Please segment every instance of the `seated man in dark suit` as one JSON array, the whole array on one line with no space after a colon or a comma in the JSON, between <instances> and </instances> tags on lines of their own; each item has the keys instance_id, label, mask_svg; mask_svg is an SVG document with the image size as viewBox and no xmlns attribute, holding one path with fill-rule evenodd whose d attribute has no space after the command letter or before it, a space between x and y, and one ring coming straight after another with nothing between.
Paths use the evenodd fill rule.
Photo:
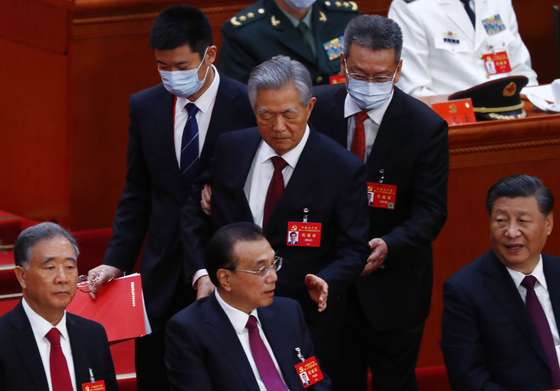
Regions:
<instances>
[{"instance_id":1,"label":"seated man in dark suit","mask_svg":"<svg viewBox=\"0 0 560 391\"><path fill-rule=\"evenodd\" d=\"M314 373L307 371L301 373L293 366L305 359L312 359L313 347L301 309L296 302L288 298L274 297L277 279L277 271L282 267L282 259L277 256L257 225L244 222L227 225L218 230L207 246L206 262L208 274L217 288L212 296L199 300L175 315L168 323L167 332L166 364L172 390L214 391L226 391L261 390L265 391L304 390L303 383L311 380L313 390L330 390L327 378L314 383Z\"/></svg>"},{"instance_id":2,"label":"seated man in dark suit","mask_svg":"<svg viewBox=\"0 0 560 391\"><path fill-rule=\"evenodd\" d=\"M28 228L21 233L16 241L14 253L16 266L15 273L23 291L23 298L15 308L0 318L0 391L11 391L38 390L43 391L64 391L81 390L82 386L93 381L104 382L106 390L118 390L114 369L105 331L100 324L65 312L75 293L78 274L77 263L79 252L75 238L55 223L43 223Z\"/></svg>"},{"instance_id":3,"label":"seated man in dark suit","mask_svg":"<svg viewBox=\"0 0 560 391\"><path fill-rule=\"evenodd\" d=\"M249 98L255 111L258 127L223 134L217 142L210 174L212 190L211 216L205 217L196 199L186 209L183 221L184 241L190 261L196 269L204 266L200 251L212 232L226 224L242 221L249 221L263 227L264 234L277 253L285 259L284 268L279 272L278 294L296 299L301 305L312 334L319 357L328 372L341 361L336 349L339 333L341 296L346 286L357 278L367 257L367 206L364 168L360 161L329 138L309 129L307 122L316 100L311 96L311 83L309 72L299 63L284 56L278 56L261 64L254 69L249 80ZM288 232L298 230L299 236L298 245L288 245Z\"/></svg>"},{"instance_id":4,"label":"seated man in dark suit","mask_svg":"<svg viewBox=\"0 0 560 391\"><path fill-rule=\"evenodd\" d=\"M455 390L476 391L480 390L527 391L555 389L560 388L560 375L559 360L560 341L558 329L560 322L560 258L541 254L553 226L553 196L538 178L526 175L518 175L504 178L491 187L487 196L487 208L490 218L492 250L457 272L444 285L444 309L442 325L442 348L451 384Z\"/></svg>"}]
</instances>

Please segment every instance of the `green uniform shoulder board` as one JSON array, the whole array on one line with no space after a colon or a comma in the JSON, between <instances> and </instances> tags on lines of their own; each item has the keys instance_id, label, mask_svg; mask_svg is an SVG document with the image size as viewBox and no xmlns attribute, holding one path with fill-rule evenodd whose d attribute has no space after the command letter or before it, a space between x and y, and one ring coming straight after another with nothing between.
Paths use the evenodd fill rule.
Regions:
<instances>
[{"instance_id":1,"label":"green uniform shoulder board","mask_svg":"<svg viewBox=\"0 0 560 391\"><path fill-rule=\"evenodd\" d=\"M357 12L358 10L358 6L356 2L357 1L353 1L331 0L324 0L323 3L329 10L348 11L353 12Z\"/></svg>"},{"instance_id":2,"label":"green uniform shoulder board","mask_svg":"<svg viewBox=\"0 0 560 391\"><path fill-rule=\"evenodd\" d=\"M237 14L233 17L230 20L231 25L235 27L240 27L248 24L264 17L266 13L266 11L263 7L259 6L252 6L254 7L249 7L242 10Z\"/></svg>"}]
</instances>

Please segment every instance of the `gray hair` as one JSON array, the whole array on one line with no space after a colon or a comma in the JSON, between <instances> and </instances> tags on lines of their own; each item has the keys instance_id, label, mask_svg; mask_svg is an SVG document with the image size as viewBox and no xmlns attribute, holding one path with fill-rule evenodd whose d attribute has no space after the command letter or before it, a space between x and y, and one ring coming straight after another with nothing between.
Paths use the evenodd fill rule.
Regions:
<instances>
[{"instance_id":1,"label":"gray hair","mask_svg":"<svg viewBox=\"0 0 560 391\"><path fill-rule=\"evenodd\" d=\"M292 82L298 91L300 100L302 104L307 105L312 96L312 89L311 78L309 72L302 64L283 55L278 55L262 63L253 69L248 80L248 94L251 105L254 110L257 91L261 89L279 89Z\"/></svg>"},{"instance_id":2,"label":"gray hair","mask_svg":"<svg viewBox=\"0 0 560 391\"><path fill-rule=\"evenodd\" d=\"M75 252L76 258L79 256L79 250L76 239L67 231L57 224L50 222L45 222L27 228L20 233L15 243L14 250L15 264L18 266L26 266L29 262L31 258L31 252L34 246L40 241L57 237L62 237L68 240L72 246Z\"/></svg>"},{"instance_id":3,"label":"gray hair","mask_svg":"<svg viewBox=\"0 0 560 391\"><path fill-rule=\"evenodd\" d=\"M394 21L388 18L378 15L361 15L352 19L346 27L344 34L344 55L348 56L350 48L353 43L371 50L395 49L395 63L400 61L403 43L402 33L398 24Z\"/></svg>"},{"instance_id":4,"label":"gray hair","mask_svg":"<svg viewBox=\"0 0 560 391\"><path fill-rule=\"evenodd\" d=\"M504 197L508 198L527 197L535 197L538 205L539 211L546 216L553 210L554 198L551 192L542 182L538 177L522 174L520 175L514 175L502 178L489 189L487 194L486 205L488 214L491 214L495 201L499 198Z\"/></svg>"}]
</instances>

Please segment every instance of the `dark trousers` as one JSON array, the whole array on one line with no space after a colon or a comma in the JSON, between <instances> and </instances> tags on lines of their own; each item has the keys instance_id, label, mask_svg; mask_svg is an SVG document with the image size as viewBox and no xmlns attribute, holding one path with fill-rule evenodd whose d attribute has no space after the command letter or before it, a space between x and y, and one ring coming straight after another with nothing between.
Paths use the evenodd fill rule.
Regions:
<instances>
[{"instance_id":1,"label":"dark trousers","mask_svg":"<svg viewBox=\"0 0 560 391\"><path fill-rule=\"evenodd\" d=\"M424 321L414 327L386 330L377 330L370 325L362 310L357 297L352 293L349 297L342 336L343 342L340 371L333 375L334 390L340 391L353 390L358 391L367 390L367 369L371 369L373 376L373 391L418 391L415 374L415 370L424 326Z\"/></svg>"}]
</instances>

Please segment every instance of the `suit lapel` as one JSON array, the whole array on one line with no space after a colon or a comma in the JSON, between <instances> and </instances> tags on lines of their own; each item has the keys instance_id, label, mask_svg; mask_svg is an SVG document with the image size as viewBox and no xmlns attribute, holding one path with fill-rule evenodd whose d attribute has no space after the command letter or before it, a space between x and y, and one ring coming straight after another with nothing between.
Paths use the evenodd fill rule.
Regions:
<instances>
[{"instance_id":1,"label":"suit lapel","mask_svg":"<svg viewBox=\"0 0 560 391\"><path fill-rule=\"evenodd\" d=\"M31 326L20 302L13 311L12 324L15 330L13 335L20 357L20 359L26 369L25 373L27 373L36 386L35 389L38 390L48 389L48 384L45 371Z\"/></svg>"},{"instance_id":2,"label":"suit lapel","mask_svg":"<svg viewBox=\"0 0 560 391\"><path fill-rule=\"evenodd\" d=\"M292 209L294 205L300 204L304 205L301 210L301 215L303 218L303 208L308 208L310 212L311 220L314 212L313 210L311 190L313 187L314 178L317 178L315 171L320 165L318 161L320 158L320 151L317 147L318 138L318 134L314 132L310 132L309 137L288 183L284 190L281 198L272 213L267 229L277 228L283 231L286 227L276 223L287 221L285 212ZM270 233L275 237L275 233ZM308 190L302 192L302 189Z\"/></svg>"},{"instance_id":3,"label":"suit lapel","mask_svg":"<svg viewBox=\"0 0 560 391\"><path fill-rule=\"evenodd\" d=\"M88 353L86 345L87 341L82 334L80 336L80 331L73 316L67 313L67 317L66 322L71 346L75 377L78 390L83 382L87 382L89 378Z\"/></svg>"},{"instance_id":4,"label":"suit lapel","mask_svg":"<svg viewBox=\"0 0 560 391\"><path fill-rule=\"evenodd\" d=\"M204 313L205 321L211 329L212 333L225 355L229 356L228 361L236 368L234 372L238 374L244 384L251 390L258 389L258 385L248 360L246 358L245 352L233 327L227 316L217 301L214 295L208 301L207 311Z\"/></svg>"},{"instance_id":5,"label":"suit lapel","mask_svg":"<svg viewBox=\"0 0 560 391\"><path fill-rule=\"evenodd\" d=\"M393 149L400 145L399 138L405 137L410 131L410 123L407 119L407 113L403 110L402 97L402 93L399 89L395 87L392 100L387 109L379 127L378 132L369 157L366 163L368 169L368 173L374 172L375 169L381 168L386 169L385 162L392 161L391 156L398 156L398 152ZM399 132L395 132L394 129L399 129Z\"/></svg>"},{"instance_id":6,"label":"suit lapel","mask_svg":"<svg viewBox=\"0 0 560 391\"><path fill-rule=\"evenodd\" d=\"M162 151L167 151L161 155L165 157L165 159L163 163L172 170L171 172L179 173L179 165L176 157L174 135L174 115L175 97L162 88L163 92L160 98L162 102L157 102L154 105L155 117L155 129L160 129L160 132L156 132L155 137L162 137L160 142L156 141L155 146L163 142L163 147Z\"/></svg>"},{"instance_id":7,"label":"suit lapel","mask_svg":"<svg viewBox=\"0 0 560 391\"><path fill-rule=\"evenodd\" d=\"M547 283L547 287L552 306L557 327L560 327L560 287L557 285L560 281L560 264L558 259L543 255L543 269Z\"/></svg>"},{"instance_id":8,"label":"suit lapel","mask_svg":"<svg viewBox=\"0 0 560 391\"><path fill-rule=\"evenodd\" d=\"M296 355L295 350L296 346L292 346L285 340L281 337L286 333L282 329L281 324L273 318L272 313L266 308L260 308L258 312L259 317L263 331L271 348L282 373L282 376L287 385L290 390L300 389L301 385L294 381L295 373L295 369L293 365L297 360L295 360Z\"/></svg>"},{"instance_id":9,"label":"suit lapel","mask_svg":"<svg viewBox=\"0 0 560 391\"><path fill-rule=\"evenodd\" d=\"M327 113L332 113L332 115L329 114L328 119L329 123L327 124L325 129L319 129L317 130L328 135L333 139L346 149L347 149L348 126L347 124L348 120L344 116L344 110L346 95L347 95L346 88L343 86L334 87L330 86L329 88L337 88L337 89L333 96L334 99L330 99L325 102L329 102Z\"/></svg>"},{"instance_id":10,"label":"suit lapel","mask_svg":"<svg viewBox=\"0 0 560 391\"><path fill-rule=\"evenodd\" d=\"M527 340L534 349L536 353L543 361L546 365L547 361L543 352L537 335L524 303L511 277L504 266L500 262L493 252L489 252L484 260L483 269L487 279L486 284L493 294L501 309L512 318L513 322L527 338Z\"/></svg>"},{"instance_id":11,"label":"suit lapel","mask_svg":"<svg viewBox=\"0 0 560 391\"><path fill-rule=\"evenodd\" d=\"M220 81L210 121L201 155L201 160L214 151L208 151L209 145L215 145L215 141L223 130L229 130L228 122L230 121L230 117L223 114L230 112L229 108L232 106L232 102L234 98L232 91L228 88L226 78L220 75Z\"/></svg>"}]
</instances>

